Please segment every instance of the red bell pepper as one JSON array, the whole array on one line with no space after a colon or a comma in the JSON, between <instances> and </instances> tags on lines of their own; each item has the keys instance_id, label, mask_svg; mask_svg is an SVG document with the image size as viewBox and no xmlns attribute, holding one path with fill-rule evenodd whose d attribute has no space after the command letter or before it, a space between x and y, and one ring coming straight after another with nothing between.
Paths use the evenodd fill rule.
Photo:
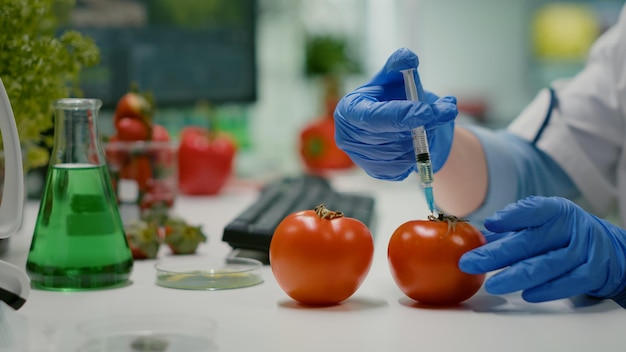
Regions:
<instances>
[{"instance_id":1,"label":"red bell pepper","mask_svg":"<svg viewBox=\"0 0 626 352\"><path fill-rule=\"evenodd\" d=\"M178 152L178 160L179 172L178 177L179 192L188 195L213 195L219 192L232 175L234 159L237 149L234 141L228 134L215 134L204 128L193 126L187 126L182 130Z\"/></svg>"},{"instance_id":2,"label":"red bell pepper","mask_svg":"<svg viewBox=\"0 0 626 352\"><path fill-rule=\"evenodd\" d=\"M334 138L334 121L332 115L317 119L306 126L300 133L300 153L303 161L308 170L314 173L322 173L327 170L334 170L352 168L354 164L346 153L337 147Z\"/></svg>"}]
</instances>

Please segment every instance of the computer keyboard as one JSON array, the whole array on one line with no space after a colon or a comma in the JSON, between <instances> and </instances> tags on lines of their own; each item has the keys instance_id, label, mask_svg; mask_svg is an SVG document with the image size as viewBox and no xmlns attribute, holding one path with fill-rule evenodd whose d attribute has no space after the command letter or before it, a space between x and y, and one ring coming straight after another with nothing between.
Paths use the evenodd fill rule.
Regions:
<instances>
[{"instance_id":1,"label":"computer keyboard","mask_svg":"<svg viewBox=\"0 0 626 352\"><path fill-rule=\"evenodd\" d=\"M329 209L343 212L345 216L354 218L359 220L368 226L372 225L375 201L370 195L340 192L335 191L327 180L323 177L311 175L288 176L271 182L264 186L258 198L224 228L222 240L235 249L236 255L259 259L267 264L267 256L272 236L278 224L288 215L297 211L313 209L318 205L323 204Z\"/></svg>"}]
</instances>

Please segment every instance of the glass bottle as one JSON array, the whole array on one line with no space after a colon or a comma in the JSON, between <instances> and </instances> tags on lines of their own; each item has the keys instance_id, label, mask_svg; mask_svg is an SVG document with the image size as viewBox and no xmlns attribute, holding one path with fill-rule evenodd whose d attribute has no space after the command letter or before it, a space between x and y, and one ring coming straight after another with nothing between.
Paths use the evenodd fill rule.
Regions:
<instances>
[{"instance_id":1,"label":"glass bottle","mask_svg":"<svg viewBox=\"0 0 626 352\"><path fill-rule=\"evenodd\" d=\"M97 116L102 103L99 99L84 99L68 98L59 100L55 104L55 120L54 141L44 191L42 196L26 267L33 286L44 289L70 291L102 288L123 285L129 278L134 263L126 238L98 134Z\"/></svg>"}]
</instances>

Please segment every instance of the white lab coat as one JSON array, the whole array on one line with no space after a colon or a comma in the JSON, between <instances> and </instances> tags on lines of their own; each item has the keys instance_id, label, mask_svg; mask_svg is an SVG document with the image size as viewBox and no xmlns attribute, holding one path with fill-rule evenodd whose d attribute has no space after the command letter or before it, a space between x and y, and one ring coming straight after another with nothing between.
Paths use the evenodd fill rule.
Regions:
<instances>
[{"instance_id":1,"label":"white lab coat","mask_svg":"<svg viewBox=\"0 0 626 352\"><path fill-rule=\"evenodd\" d=\"M536 146L552 157L563 169L577 186L595 214L602 216L606 216L617 208L621 224L626 224L626 6L621 11L618 23L599 38L592 48L585 68L572 79L554 82L553 86L557 99L551 104L551 94L547 89L539 93L533 102L509 125L508 130L530 141L536 141Z\"/></svg>"}]
</instances>

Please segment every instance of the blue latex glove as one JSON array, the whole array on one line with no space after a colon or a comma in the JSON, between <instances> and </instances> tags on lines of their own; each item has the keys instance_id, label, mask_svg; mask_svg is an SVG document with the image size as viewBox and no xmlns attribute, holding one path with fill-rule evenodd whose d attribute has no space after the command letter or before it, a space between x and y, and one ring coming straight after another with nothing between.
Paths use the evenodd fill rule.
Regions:
<instances>
[{"instance_id":1,"label":"blue latex glove","mask_svg":"<svg viewBox=\"0 0 626 352\"><path fill-rule=\"evenodd\" d=\"M613 298L623 292L626 285L626 231L606 221L589 214L572 202L562 198L532 196L512 204L485 220L486 236L488 243L463 255L459 262L460 269L467 273L476 274L506 268L487 279L484 289L493 294L503 294L522 290L522 297L529 302L539 302L565 298L585 294L601 298Z\"/></svg>"},{"instance_id":2,"label":"blue latex glove","mask_svg":"<svg viewBox=\"0 0 626 352\"><path fill-rule=\"evenodd\" d=\"M458 112L455 97L438 98L435 94L426 92L426 102L415 102L406 100L403 75L398 69L408 64L417 67L418 59L414 53L404 48L393 53L383 68L372 80L341 99L335 110L335 139L337 146L348 154L352 160L370 175L378 179L391 180L403 180L416 169L416 163L411 134L413 128L424 126L427 132L433 170L436 173L444 164L451 148L454 124Z\"/></svg>"}]
</instances>

